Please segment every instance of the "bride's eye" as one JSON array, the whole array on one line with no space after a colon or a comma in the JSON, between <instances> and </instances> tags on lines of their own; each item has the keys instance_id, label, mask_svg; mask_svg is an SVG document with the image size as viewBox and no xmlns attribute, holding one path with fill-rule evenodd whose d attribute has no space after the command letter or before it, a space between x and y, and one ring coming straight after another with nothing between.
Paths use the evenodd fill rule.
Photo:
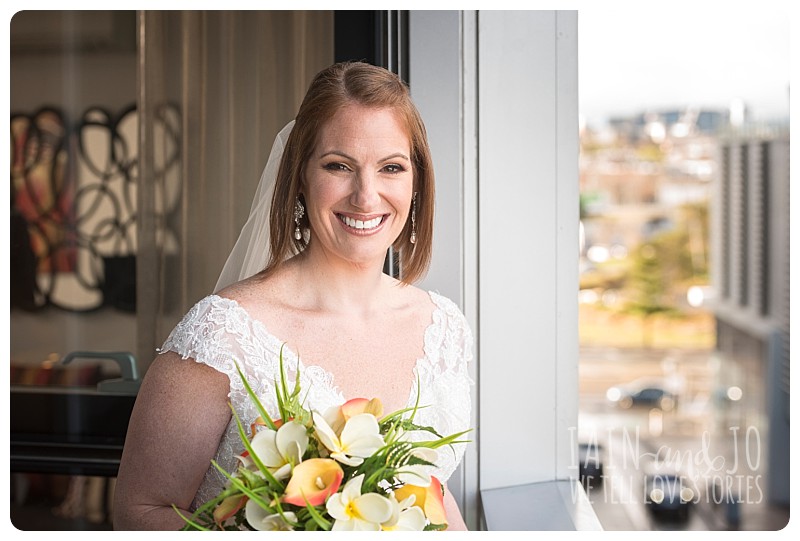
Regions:
<instances>
[{"instance_id":1,"label":"bride's eye","mask_svg":"<svg viewBox=\"0 0 800 541\"><path fill-rule=\"evenodd\" d=\"M331 162L324 165L323 168L330 171L350 171L349 167L345 164L340 162Z\"/></svg>"},{"instance_id":2,"label":"bride's eye","mask_svg":"<svg viewBox=\"0 0 800 541\"><path fill-rule=\"evenodd\" d=\"M405 169L402 165L398 164L388 164L382 169L386 172L395 174L397 173L401 173L405 171Z\"/></svg>"}]
</instances>

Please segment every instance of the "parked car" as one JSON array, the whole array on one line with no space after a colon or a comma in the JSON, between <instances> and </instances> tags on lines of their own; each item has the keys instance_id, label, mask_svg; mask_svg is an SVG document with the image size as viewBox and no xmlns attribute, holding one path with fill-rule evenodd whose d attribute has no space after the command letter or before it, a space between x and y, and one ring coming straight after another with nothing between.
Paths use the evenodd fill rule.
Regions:
<instances>
[{"instance_id":1,"label":"parked car","mask_svg":"<svg viewBox=\"0 0 800 541\"><path fill-rule=\"evenodd\" d=\"M644 481L645 503L652 514L660 518L676 518L680 520L688 519L690 509L696 501L696 494L684 477L677 472L653 472L645 475Z\"/></svg>"},{"instance_id":2,"label":"parked car","mask_svg":"<svg viewBox=\"0 0 800 541\"><path fill-rule=\"evenodd\" d=\"M602 484L603 477L602 444L593 443L579 443L579 450L578 454L579 466L579 474L580 480L585 488L597 487Z\"/></svg>"},{"instance_id":3,"label":"parked car","mask_svg":"<svg viewBox=\"0 0 800 541\"><path fill-rule=\"evenodd\" d=\"M670 411L675 408L677 401L677 395L669 390L660 382L656 380L637 380L627 384L614 386L608 389L606 393L606 398L613 404L621 408L626 409L636 406L645 406L653 408L659 408L663 411Z\"/></svg>"}]
</instances>

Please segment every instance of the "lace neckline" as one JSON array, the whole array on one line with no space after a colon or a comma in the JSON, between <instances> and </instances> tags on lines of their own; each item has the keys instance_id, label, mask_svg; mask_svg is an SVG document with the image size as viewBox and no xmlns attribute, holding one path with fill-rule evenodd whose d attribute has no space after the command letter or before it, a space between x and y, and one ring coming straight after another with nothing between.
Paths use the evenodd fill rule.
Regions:
<instances>
[{"instance_id":1,"label":"lace neckline","mask_svg":"<svg viewBox=\"0 0 800 541\"><path fill-rule=\"evenodd\" d=\"M290 347L270 332L265 324L260 320L254 317L234 299L213 294L208 297L216 302L221 302L227 304L247 321L251 323L254 330L262 335L268 344L273 348L276 353L283 349L284 360L298 366L301 373L310 375L315 384L319 383L316 379L322 379L343 403L345 399L335 382L335 378L333 374L321 366L313 364L306 366ZM414 361L412 371L415 376L419 375L421 367L426 363L430 364L430 345L438 327L442 325L446 318L442 317L443 309L436 293L428 291L429 296L434 305L431 315L431 321L426 327L423 333L423 355ZM416 400L417 393L415 392L416 384L412 382L404 408L413 407ZM315 373L322 374L321 378L312 377Z\"/></svg>"}]
</instances>

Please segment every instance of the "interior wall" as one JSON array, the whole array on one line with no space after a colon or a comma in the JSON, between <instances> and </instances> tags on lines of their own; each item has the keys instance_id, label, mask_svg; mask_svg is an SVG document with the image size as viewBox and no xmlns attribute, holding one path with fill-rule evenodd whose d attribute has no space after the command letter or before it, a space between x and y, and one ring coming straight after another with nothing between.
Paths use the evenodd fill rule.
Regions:
<instances>
[{"instance_id":1,"label":"interior wall","mask_svg":"<svg viewBox=\"0 0 800 541\"><path fill-rule=\"evenodd\" d=\"M481 11L478 20L478 76L479 232L480 404L480 485L483 490L570 478L568 465L572 452L569 434L577 425L578 385L578 181L577 12L568 11ZM509 466L507 434L515 434L514 447L525 451L525 458Z\"/></svg>"}]
</instances>

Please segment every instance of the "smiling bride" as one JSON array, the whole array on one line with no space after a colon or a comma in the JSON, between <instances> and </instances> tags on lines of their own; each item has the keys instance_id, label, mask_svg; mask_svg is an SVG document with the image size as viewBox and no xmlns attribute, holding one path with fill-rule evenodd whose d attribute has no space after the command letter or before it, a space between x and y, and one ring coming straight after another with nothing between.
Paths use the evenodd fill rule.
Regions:
<instances>
[{"instance_id":1,"label":"smiling bride","mask_svg":"<svg viewBox=\"0 0 800 541\"><path fill-rule=\"evenodd\" d=\"M247 426L258 417L237 372L237 364L270 413L277 412L274 389L281 347L291 379L299 369L308 407L321 411L356 396L379 397L389 412L420 403L417 422L445 434L467 430L470 417L470 382L467 365L472 357L472 334L462 313L450 299L411 285L425 275L431 258L434 204L434 173L424 125L404 83L388 70L363 63L340 63L323 70L314 79L294 121L279 134L255 197L251 214L221 276L215 293L198 301L169 335L145 376L130 423L116 487L114 510L114 529L178 530L185 524L172 505L189 514L222 489L227 478L209 464L214 459L227 471L233 471L241 442L228 402ZM464 445L440 454L435 475L444 485L463 457ZM466 529L451 493L444 495L449 529ZM398 280L382 272L388 248L398 252L401 272Z\"/></svg>"}]
</instances>

